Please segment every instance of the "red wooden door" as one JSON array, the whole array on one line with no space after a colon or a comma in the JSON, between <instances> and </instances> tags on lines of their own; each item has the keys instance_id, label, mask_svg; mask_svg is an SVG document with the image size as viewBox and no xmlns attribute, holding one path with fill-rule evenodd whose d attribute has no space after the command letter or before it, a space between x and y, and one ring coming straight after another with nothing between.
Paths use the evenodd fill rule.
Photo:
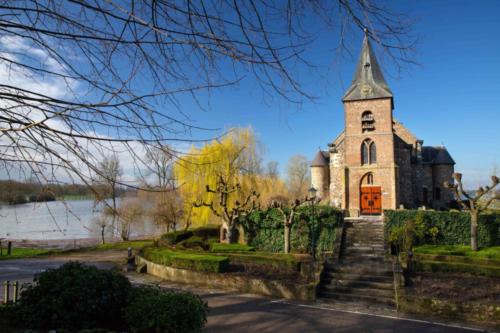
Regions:
<instances>
[{"instance_id":1,"label":"red wooden door","mask_svg":"<svg viewBox=\"0 0 500 333\"><path fill-rule=\"evenodd\" d=\"M361 214L366 215L374 215L381 214L382 211L381 206L381 187L375 186L365 186L361 188L361 198L360 202L361 210Z\"/></svg>"}]
</instances>

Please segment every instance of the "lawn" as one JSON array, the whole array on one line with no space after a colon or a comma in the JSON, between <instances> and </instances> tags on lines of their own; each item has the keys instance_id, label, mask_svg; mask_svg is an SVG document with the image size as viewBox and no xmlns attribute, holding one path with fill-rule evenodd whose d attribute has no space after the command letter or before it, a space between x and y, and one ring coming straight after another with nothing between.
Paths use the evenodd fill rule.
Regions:
<instances>
[{"instance_id":1,"label":"lawn","mask_svg":"<svg viewBox=\"0 0 500 333\"><path fill-rule=\"evenodd\" d=\"M27 258L44 255L54 254L59 252L61 251L50 249L25 248L12 247L12 252L10 256L7 256L7 249L4 248L2 251L2 256L0 256L0 260L13 259Z\"/></svg>"},{"instance_id":2,"label":"lawn","mask_svg":"<svg viewBox=\"0 0 500 333\"><path fill-rule=\"evenodd\" d=\"M487 248L483 248L477 251L472 251L469 245L422 245L414 248L414 253L419 254L442 255L458 256L473 257L471 258L500 260L500 246L489 247Z\"/></svg>"}]
</instances>

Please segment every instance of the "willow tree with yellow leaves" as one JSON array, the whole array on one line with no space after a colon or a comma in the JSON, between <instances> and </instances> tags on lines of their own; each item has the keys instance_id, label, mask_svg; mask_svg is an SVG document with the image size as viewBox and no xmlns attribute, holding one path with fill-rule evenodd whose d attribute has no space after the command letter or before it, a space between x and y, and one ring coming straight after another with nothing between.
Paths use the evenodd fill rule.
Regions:
<instances>
[{"instance_id":1,"label":"willow tree with yellow leaves","mask_svg":"<svg viewBox=\"0 0 500 333\"><path fill-rule=\"evenodd\" d=\"M222 223L224 229L228 229L229 236L233 236L238 218L259 206L265 200L276 194L284 194L285 187L282 181L263 175L261 165L262 147L256 139L251 128L239 128L230 130L228 135L219 140L215 140L201 147L192 147L188 154L179 159L174 168L175 176L185 203L185 211L190 213L190 219L193 226L206 224L211 222Z\"/></svg>"}]
</instances>

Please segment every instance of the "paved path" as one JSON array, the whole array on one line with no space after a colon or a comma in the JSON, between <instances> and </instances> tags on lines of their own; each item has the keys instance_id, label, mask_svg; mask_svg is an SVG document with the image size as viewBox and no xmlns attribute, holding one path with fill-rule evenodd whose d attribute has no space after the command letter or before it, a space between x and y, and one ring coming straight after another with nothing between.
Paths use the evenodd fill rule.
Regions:
<instances>
[{"instance_id":1,"label":"paved path","mask_svg":"<svg viewBox=\"0 0 500 333\"><path fill-rule=\"evenodd\" d=\"M421 333L425 332L448 333L469 333L473 330L418 321L385 316L377 316L328 308L327 306L302 304L251 295L243 295L224 291L201 289L166 282L150 276L133 273L128 276L133 283L140 283L157 284L166 288L190 290L199 294L208 302L210 309L206 332L235 332L239 333L254 332L284 332L288 333L301 332L325 332L346 333L351 332L362 333L366 332L375 333ZM35 273L46 269L56 267L70 260L80 260L102 268L109 268L123 260L124 256L123 252L110 251L97 254L77 254L68 256L32 259L24 259L0 261L0 281L9 280L17 280L30 281Z\"/></svg>"}]
</instances>

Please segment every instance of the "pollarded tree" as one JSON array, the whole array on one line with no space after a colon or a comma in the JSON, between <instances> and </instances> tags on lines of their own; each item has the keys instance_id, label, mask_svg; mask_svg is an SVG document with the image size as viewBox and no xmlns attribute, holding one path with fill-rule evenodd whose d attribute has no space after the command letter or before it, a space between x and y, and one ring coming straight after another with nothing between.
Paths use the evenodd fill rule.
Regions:
<instances>
[{"instance_id":1,"label":"pollarded tree","mask_svg":"<svg viewBox=\"0 0 500 333\"><path fill-rule=\"evenodd\" d=\"M206 201L192 203L194 207L207 207L211 210L213 214L223 219L220 236L220 242L233 243L238 240L235 238L237 223L240 218L250 213L258 207L256 201L259 196L257 192L251 191L242 202L235 200L233 205L230 204L231 198L235 196L238 197L241 190L240 184L230 185L228 181L222 176L220 176L216 186L213 190L208 184L206 187L206 192L214 194L217 201L215 204L214 200L206 202Z\"/></svg>"},{"instance_id":2,"label":"pollarded tree","mask_svg":"<svg viewBox=\"0 0 500 333\"><path fill-rule=\"evenodd\" d=\"M284 200L276 200L272 203L272 207L278 210L281 214L283 219L284 231L284 253L290 253L291 233L291 229L293 224L297 209L303 202L297 198L291 206L287 208L287 202Z\"/></svg>"},{"instance_id":3,"label":"pollarded tree","mask_svg":"<svg viewBox=\"0 0 500 333\"><path fill-rule=\"evenodd\" d=\"M500 192L494 190L499 183L499 179L496 175L491 176L492 182L491 186L479 187L473 196L463 189L462 178L462 173L454 173L453 177L456 183L445 182L444 186L454 191L455 197L459 204L466 210L470 211L471 221L471 247L474 252L478 250L477 238L478 220L481 213L488 209L489 206L495 201L500 199ZM481 200L487 197L489 197L485 200Z\"/></svg>"}]
</instances>

